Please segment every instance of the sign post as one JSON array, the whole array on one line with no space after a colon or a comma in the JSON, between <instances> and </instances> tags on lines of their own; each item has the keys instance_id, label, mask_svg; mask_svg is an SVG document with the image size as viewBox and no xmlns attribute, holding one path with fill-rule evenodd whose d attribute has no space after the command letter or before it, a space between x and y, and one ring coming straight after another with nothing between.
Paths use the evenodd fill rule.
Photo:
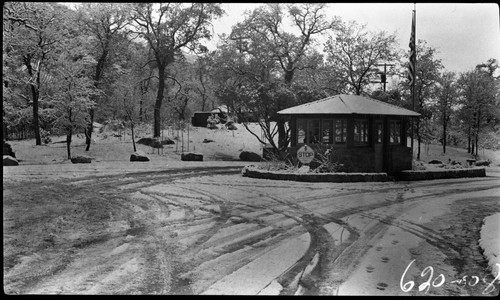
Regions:
<instances>
[{"instance_id":1,"label":"sign post","mask_svg":"<svg viewBox=\"0 0 500 300\"><path fill-rule=\"evenodd\" d=\"M306 145L303 146L297 150L297 157L300 162L305 165L308 165L314 158L315 153L313 149L310 147Z\"/></svg>"}]
</instances>

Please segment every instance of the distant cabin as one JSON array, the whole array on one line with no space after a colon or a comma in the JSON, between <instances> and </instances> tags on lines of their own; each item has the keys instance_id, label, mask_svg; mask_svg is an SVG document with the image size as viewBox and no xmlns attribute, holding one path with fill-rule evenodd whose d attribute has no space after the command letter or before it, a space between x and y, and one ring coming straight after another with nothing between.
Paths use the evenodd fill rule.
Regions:
<instances>
[{"instance_id":1,"label":"distant cabin","mask_svg":"<svg viewBox=\"0 0 500 300\"><path fill-rule=\"evenodd\" d=\"M197 127L207 127L207 122L208 118L212 115L216 115L219 116L220 120L224 122L226 120L228 112L227 108L224 104L208 112L196 112L194 113L192 119L191 117L191 122L192 126Z\"/></svg>"},{"instance_id":2,"label":"distant cabin","mask_svg":"<svg viewBox=\"0 0 500 300\"><path fill-rule=\"evenodd\" d=\"M407 144L407 128L410 118L421 116L416 112L363 96L355 95L336 95L316 101L285 109L278 112L289 122L291 133L291 143L287 150L294 158L300 146L307 145L322 153L328 148L332 149L334 159L347 166L350 172L386 172L390 174L403 170L410 170L412 166L412 149Z\"/></svg>"}]
</instances>

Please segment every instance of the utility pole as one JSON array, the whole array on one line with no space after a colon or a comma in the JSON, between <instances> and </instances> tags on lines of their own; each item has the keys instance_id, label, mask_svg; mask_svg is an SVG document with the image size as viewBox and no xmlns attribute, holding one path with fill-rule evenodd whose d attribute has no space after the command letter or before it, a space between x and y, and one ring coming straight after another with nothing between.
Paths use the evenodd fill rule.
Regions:
<instances>
[{"instance_id":1,"label":"utility pole","mask_svg":"<svg viewBox=\"0 0 500 300\"><path fill-rule=\"evenodd\" d=\"M384 64L376 64L376 66L384 66L384 70L383 73L379 72L380 75L381 73L381 79L380 83L383 83L383 87L384 93L386 90L386 86L387 80L386 82L387 74L387 66L394 66L394 64L382 63Z\"/></svg>"}]
</instances>

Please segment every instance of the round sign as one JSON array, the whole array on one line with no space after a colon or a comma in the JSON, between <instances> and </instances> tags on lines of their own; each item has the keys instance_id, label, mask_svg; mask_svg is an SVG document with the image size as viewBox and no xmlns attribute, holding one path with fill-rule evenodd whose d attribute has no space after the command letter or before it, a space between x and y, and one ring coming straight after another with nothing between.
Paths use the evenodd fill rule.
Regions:
<instances>
[{"instance_id":1,"label":"round sign","mask_svg":"<svg viewBox=\"0 0 500 300\"><path fill-rule=\"evenodd\" d=\"M314 158L314 154L315 154L312 148L306 145L305 145L298 149L297 153L297 157L300 162L304 164L309 164Z\"/></svg>"}]
</instances>

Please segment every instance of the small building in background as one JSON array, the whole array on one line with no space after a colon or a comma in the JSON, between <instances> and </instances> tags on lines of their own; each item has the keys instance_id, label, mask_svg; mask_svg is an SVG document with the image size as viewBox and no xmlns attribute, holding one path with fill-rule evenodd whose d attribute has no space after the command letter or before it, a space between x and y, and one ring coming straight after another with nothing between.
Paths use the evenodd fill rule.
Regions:
<instances>
[{"instance_id":1,"label":"small building in background","mask_svg":"<svg viewBox=\"0 0 500 300\"><path fill-rule=\"evenodd\" d=\"M287 150L294 158L299 147L307 145L316 150L316 155L323 153L330 148L334 160L342 164L348 172L386 172L390 174L412 169L412 149L407 144L407 129L410 118L421 116L416 112L364 96L354 95L338 95L282 110L277 113L287 118L291 133L291 142Z\"/></svg>"},{"instance_id":2,"label":"small building in background","mask_svg":"<svg viewBox=\"0 0 500 300\"><path fill-rule=\"evenodd\" d=\"M210 115L217 115L224 124L227 118L228 112L227 106L223 105L220 106L208 112L194 112L193 116L191 119L191 123L193 127L207 127L207 121Z\"/></svg>"}]
</instances>

